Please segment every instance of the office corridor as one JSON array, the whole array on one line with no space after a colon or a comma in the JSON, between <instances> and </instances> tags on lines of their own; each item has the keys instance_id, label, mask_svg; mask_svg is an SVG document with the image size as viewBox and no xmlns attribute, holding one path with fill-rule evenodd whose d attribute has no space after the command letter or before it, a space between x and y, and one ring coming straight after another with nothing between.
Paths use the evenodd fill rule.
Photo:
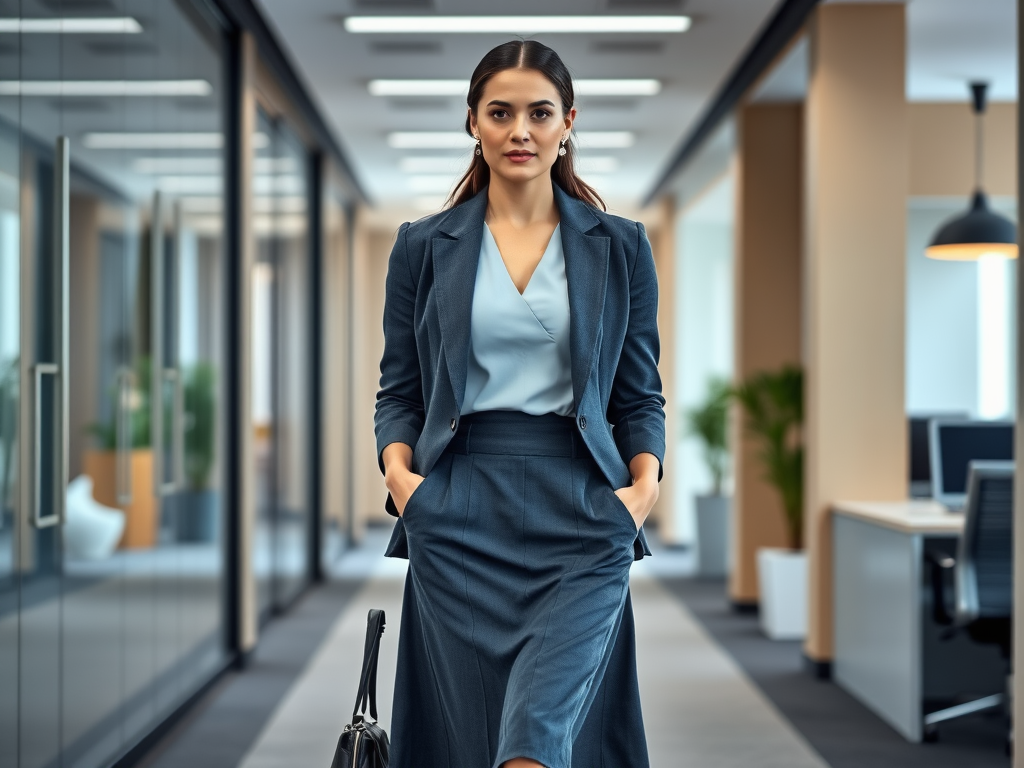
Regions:
<instances>
[{"instance_id":1,"label":"office corridor","mask_svg":"<svg viewBox=\"0 0 1024 768\"><path fill-rule=\"evenodd\" d=\"M338 611L288 690L278 690L278 703L257 731L259 715L253 708L259 692L231 696L230 682L207 707L168 739L164 748L145 765L157 768L186 765L190 768L224 768L229 764L248 768L283 768L300 765L329 766L337 734L349 715L356 685L366 613L370 607L384 608L389 619L382 646L379 679L382 721L388 726L405 562L381 557L386 540L381 529L374 529L361 546L342 558L334 568L330 584L313 592L295 612L269 628L264 644L272 648L283 644L271 634L293 624L320 620L309 611ZM674 768L693 765L703 768L823 768L827 765L775 709L736 664L662 584L659 577L673 577L687 570L689 556L661 550L656 556L633 565L632 590L638 630L638 667L653 768ZM254 686L262 674L267 689L276 686L274 671L284 674L286 665L280 658L266 662L262 673L260 660L233 684ZM251 741L247 746L236 742L231 753L211 752L211 745L232 742L241 729ZM302 653L297 642L291 651Z\"/></svg>"}]
</instances>

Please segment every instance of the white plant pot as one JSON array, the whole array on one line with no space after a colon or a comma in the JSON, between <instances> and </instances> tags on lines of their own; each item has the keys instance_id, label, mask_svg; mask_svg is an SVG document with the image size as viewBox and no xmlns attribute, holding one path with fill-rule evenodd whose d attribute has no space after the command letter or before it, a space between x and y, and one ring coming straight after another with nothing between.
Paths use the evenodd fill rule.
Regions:
<instances>
[{"instance_id":1,"label":"white plant pot","mask_svg":"<svg viewBox=\"0 0 1024 768\"><path fill-rule=\"evenodd\" d=\"M696 508L697 558L698 562L697 575L704 578L714 578L723 577L728 574L729 524L731 509L731 497L712 495L696 496L695 503Z\"/></svg>"},{"instance_id":2,"label":"white plant pot","mask_svg":"<svg viewBox=\"0 0 1024 768\"><path fill-rule=\"evenodd\" d=\"M807 584L807 557L805 552L778 548L763 548L758 550L758 573L760 585L760 618L763 631L770 639L781 640L802 639L806 636L808 591Z\"/></svg>"}]
</instances>

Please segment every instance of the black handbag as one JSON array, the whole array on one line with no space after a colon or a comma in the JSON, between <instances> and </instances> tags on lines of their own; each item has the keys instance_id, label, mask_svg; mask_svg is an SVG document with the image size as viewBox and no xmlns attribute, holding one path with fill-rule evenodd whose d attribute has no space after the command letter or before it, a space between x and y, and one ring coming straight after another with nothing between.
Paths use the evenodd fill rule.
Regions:
<instances>
[{"instance_id":1,"label":"black handbag","mask_svg":"<svg viewBox=\"0 0 1024 768\"><path fill-rule=\"evenodd\" d=\"M376 692L376 681L380 640L385 626L385 615L382 610L371 609L369 613L362 668L357 697L351 723L345 726L337 745L332 768L387 768L389 761L389 739L383 728L377 723ZM370 711L370 719L366 717L367 703Z\"/></svg>"}]
</instances>

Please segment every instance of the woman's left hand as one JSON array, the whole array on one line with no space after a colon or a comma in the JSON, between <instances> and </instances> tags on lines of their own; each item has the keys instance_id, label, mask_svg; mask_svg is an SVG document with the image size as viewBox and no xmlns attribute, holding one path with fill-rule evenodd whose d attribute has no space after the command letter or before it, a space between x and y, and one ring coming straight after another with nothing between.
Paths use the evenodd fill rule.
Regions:
<instances>
[{"instance_id":1,"label":"woman's left hand","mask_svg":"<svg viewBox=\"0 0 1024 768\"><path fill-rule=\"evenodd\" d=\"M642 526L657 500L659 493L658 483L656 479L640 478L633 484L613 491L626 507L633 518L638 530Z\"/></svg>"}]
</instances>

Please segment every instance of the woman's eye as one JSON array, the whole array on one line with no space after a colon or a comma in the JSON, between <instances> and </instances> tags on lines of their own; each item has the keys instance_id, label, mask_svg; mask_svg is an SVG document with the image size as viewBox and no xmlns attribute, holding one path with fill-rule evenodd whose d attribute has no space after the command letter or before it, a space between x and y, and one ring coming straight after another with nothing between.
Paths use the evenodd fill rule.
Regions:
<instances>
[{"instance_id":1,"label":"woman's eye","mask_svg":"<svg viewBox=\"0 0 1024 768\"><path fill-rule=\"evenodd\" d=\"M503 119L507 116L507 112L504 110L496 110L492 112L492 117L496 119Z\"/></svg>"},{"instance_id":2,"label":"woman's eye","mask_svg":"<svg viewBox=\"0 0 1024 768\"><path fill-rule=\"evenodd\" d=\"M540 119L545 119L550 116L551 113L546 110L538 110L534 113L534 117Z\"/></svg>"}]
</instances>

